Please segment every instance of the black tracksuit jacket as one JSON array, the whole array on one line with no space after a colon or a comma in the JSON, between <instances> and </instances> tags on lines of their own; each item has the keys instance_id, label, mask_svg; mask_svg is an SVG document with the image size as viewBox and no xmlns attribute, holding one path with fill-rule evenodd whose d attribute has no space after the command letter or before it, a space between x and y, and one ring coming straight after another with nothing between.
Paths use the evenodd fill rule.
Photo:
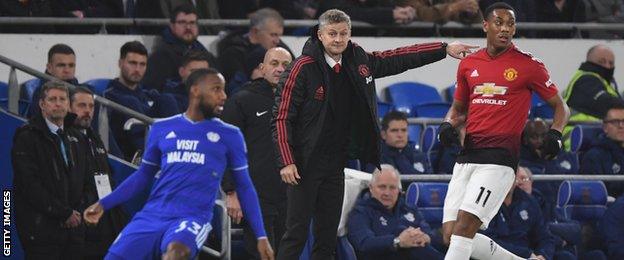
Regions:
<instances>
[{"instance_id":1,"label":"black tracksuit jacket","mask_svg":"<svg viewBox=\"0 0 624 260\"><path fill-rule=\"evenodd\" d=\"M333 89L329 82L329 67L326 62L322 45L316 36L311 36L305 44L302 55L291 63L280 79L273 108L273 119L271 125L279 168L295 163L298 169L306 169L310 161L316 160L314 151L321 142L320 138L326 116L329 112L329 102ZM358 159L364 164L368 163L379 166L380 157L378 117L377 113L375 79L396 74L446 58L446 44L441 42L418 44L380 52L368 53L355 43L349 42L342 58L342 69L346 69L348 77L360 102L353 103L358 105L352 107L351 132L349 139L349 158Z\"/></svg>"}]
</instances>

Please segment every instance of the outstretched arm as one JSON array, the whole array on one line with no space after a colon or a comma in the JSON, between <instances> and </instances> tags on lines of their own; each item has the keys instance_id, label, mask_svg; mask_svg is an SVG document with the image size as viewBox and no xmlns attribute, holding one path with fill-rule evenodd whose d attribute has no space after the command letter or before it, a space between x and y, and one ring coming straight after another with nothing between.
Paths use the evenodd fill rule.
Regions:
<instances>
[{"instance_id":1,"label":"outstretched arm","mask_svg":"<svg viewBox=\"0 0 624 260\"><path fill-rule=\"evenodd\" d=\"M440 60L445 58L447 54L455 58L460 59L471 53L473 49L479 47L458 42L454 42L449 44L441 42L434 42L432 43L416 44L382 52L375 52L367 54L374 78L379 78L396 74L401 73L407 70L423 66Z\"/></svg>"}]
</instances>

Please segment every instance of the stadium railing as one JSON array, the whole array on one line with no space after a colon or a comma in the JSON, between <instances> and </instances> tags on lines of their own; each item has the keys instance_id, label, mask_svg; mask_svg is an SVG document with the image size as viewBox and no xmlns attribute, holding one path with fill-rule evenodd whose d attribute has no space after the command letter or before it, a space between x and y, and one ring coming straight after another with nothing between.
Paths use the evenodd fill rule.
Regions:
<instances>
[{"instance_id":1,"label":"stadium railing","mask_svg":"<svg viewBox=\"0 0 624 260\"><path fill-rule=\"evenodd\" d=\"M56 81L65 85L71 90L76 88L77 86L70 84L11 59L0 54L0 63L4 63L11 68L8 83L8 111L15 115L19 115L19 104L20 90L21 86L17 79L17 69L35 77L51 81ZM108 130L107 109L112 109L135 118L146 125L151 125L154 121L154 119L130 109L98 95L94 95L95 101L101 105L99 117L100 119L99 124L106 127L99 127L99 132L105 145L108 145ZM223 227L221 231L221 250L216 250L202 245L202 251L220 259L229 259L230 253L230 243L231 231L229 218L227 214L227 208L223 200L217 200L214 205L221 210L221 224Z\"/></svg>"},{"instance_id":2,"label":"stadium railing","mask_svg":"<svg viewBox=\"0 0 624 260\"><path fill-rule=\"evenodd\" d=\"M107 26L165 26L169 24L169 20L164 18L85 18L81 19L57 17L0 17L0 26L19 25L61 25L84 26L100 26L100 33L107 34ZM583 23L551 23L521 22L516 25L517 30L530 30L541 31L564 30L573 31L577 39L582 37L580 32L585 31L598 31L602 30L619 31L624 31L624 23L597 23L593 22ZM416 21L405 25L396 25L392 24L384 25L372 24L359 21L352 21L352 28L361 28L384 29L390 28L397 29L433 29L437 36L440 36L440 30L447 29L478 30L482 29L482 23L468 24L464 24L456 22L449 22L442 24L431 22ZM249 27L249 19L200 19L197 23L201 26L217 26L240 27ZM284 20L284 27L288 28L309 27L316 26L317 20Z\"/></svg>"}]
</instances>

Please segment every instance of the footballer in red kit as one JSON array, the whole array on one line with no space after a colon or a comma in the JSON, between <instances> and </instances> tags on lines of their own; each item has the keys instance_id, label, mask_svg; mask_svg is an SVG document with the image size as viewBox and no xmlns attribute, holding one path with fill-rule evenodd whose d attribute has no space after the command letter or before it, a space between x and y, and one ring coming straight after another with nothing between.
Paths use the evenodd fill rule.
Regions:
<instances>
[{"instance_id":1,"label":"footballer in red kit","mask_svg":"<svg viewBox=\"0 0 624 260\"><path fill-rule=\"evenodd\" d=\"M546 159L553 159L561 149L561 133L569 117L569 110L559 94L556 85L552 82L544 64L530 54L519 50L511 41L515 31L515 10L507 4L499 2L491 5L484 12L483 30L487 36L487 46L462 60L459 65L457 73L457 87L452 105L444 121L439 128L439 141L445 146L462 143L459 139L458 128L465 127L465 135L462 150L456 160L444 204L443 217L443 240L450 246L444 259L449 260L488 259L543 259L541 255L518 256L501 247L485 235L477 233L479 228L485 229L498 211L515 180L515 172L517 168L522 132L526 123L531 103L531 96L534 91L554 109L553 123L544 140L544 144L540 149L540 154Z\"/></svg>"},{"instance_id":2,"label":"footballer in red kit","mask_svg":"<svg viewBox=\"0 0 624 260\"><path fill-rule=\"evenodd\" d=\"M512 44L507 50L495 57L491 57L484 48L461 61L457 73L457 86L454 99L466 104L467 110L466 131L467 135L463 142L466 150L484 148L505 148L514 159L518 157L521 136L531 104L531 92L535 91L543 100L547 100L558 94L557 88L550 78L544 65L530 54L520 50Z\"/></svg>"}]
</instances>

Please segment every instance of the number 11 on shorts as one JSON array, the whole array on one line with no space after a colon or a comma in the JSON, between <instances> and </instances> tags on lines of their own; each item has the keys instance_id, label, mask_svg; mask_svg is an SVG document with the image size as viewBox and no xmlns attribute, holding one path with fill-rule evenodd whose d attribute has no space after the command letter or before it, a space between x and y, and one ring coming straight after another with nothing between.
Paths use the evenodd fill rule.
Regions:
<instances>
[{"instance_id":1,"label":"number 11 on shorts","mask_svg":"<svg viewBox=\"0 0 624 260\"><path fill-rule=\"evenodd\" d=\"M475 202L477 204L479 204L484 192L486 192L487 193L483 201L483 202L482 206L485 207L485 205L491 194L491 192L490 190L486 190L484 187L480 187L480 191L478 196Z\"/></svg>"}]
</instances>

